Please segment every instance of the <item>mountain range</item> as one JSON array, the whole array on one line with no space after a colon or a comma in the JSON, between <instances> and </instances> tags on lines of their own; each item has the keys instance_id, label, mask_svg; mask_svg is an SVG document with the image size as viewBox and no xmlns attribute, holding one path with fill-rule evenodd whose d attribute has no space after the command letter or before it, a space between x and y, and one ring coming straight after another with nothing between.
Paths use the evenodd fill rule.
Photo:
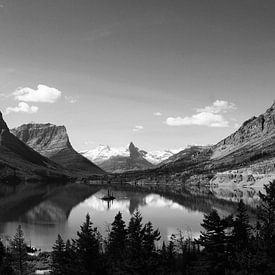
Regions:
<instances>
[{"instance_id":1,"label":"mountain range","mask_svg":"<svg viewBox=\"0 0 275 275\"><path fill-rule=\"evenodd\" d=\"M98 149L98 154L92 155L91 151L82 154L92 160L96 163L104 170L108 172L119 173L127 171L140 170L145 170L153 167L154 165L148 161L145 157L146 156L146 152L138 149L135 145L131 142L127 148L113 149L113 151L110 147L100 148L105 149L100 151Z\"/></svg>"},{"instance_id":2,"label":"mountain range","mask_svg":"<svg viewBox=\"0 0 275 275\"><path fill-rule=\"evenodd\" d=\"M243 123L238 130L215 145L201 146L190 146L179 152L169 150L162 152L148 152L138 149L132 142L125 148L112 148L108 146L101 146L93 150L79 153L72 147L65 126L58 126L51 124L25 124L10 131L0 112L0 175L2 179L15 174L21 178L57 178L70 175L82 176L95 174L99 175L106 173L103 171L121 173L127 171L133 171L138 174L155 175L179 174L181 183L191 181L196 184L204 182L204 175L216 182L222 181L226 178L236 182L241 178L248 178L250 182L252 177L269 174L275 176L275 103L258 117L253 117ZM243 177L243 171L250 171L252 176Z\"/></svg>"},{"instance_id":3,"label":"mountain range","mask_svg":"<svg viewBox=\"0 0 275 275\"><path fill-rule=\"evenodd\" d=\"M110 166L110 163L114 163L119 160L126 159L128 158L130 161L131 155L131 150L135 150L137 155L138 153L140 159L144 159L143 164L144 162L144 167L140 166L141 167L136 167L132 166L132 170L135 170L139 168L145 169L149 167L153 167L153 165L157 165L177 153L183 149L172 150L156 151L149 151L141 150L137 147L131 142L130 145L123 147L111 147L107 145L100 145L92 150L84 151L80 152L83 156L89 159L103 169L108 170L108 166ZM127 171L127 165L123 168L121 164L120 170ZM108 172L112 172L116 169L112 169ZM126 165L126 160L125 163Z\"/></svg>"},{"instance_id":4,"label":"mountain range","mask_svg":"<svg viewBox=\"0 0 275 275\"><path fill-rule=\"evenodd\" d=\"M205 170L208 169L221 169L223 170L243 167L258 161L269 160L274 160L275 156L275 101L272 106L264 113L257 117L253 117L244 122L238 130L232 134L216 144L211 146L194 146L186 149L174 155L167 160L163 162L160 169L172 168L174 169L185 170L189 165L194 166L203 165Z\"/></svg>"}]
</instances>

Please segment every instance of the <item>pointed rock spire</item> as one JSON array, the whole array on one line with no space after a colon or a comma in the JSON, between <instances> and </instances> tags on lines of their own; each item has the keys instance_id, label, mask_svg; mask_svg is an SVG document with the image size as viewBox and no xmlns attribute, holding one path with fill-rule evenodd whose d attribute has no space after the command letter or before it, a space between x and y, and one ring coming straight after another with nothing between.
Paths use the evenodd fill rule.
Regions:
<instances>
[{"instance_id":1,"label":"pointed rock spire","mask_svg":"<svg viewBox=\"0 0 275 275\"><path fill-rule=\"evenodd\" d=\"M9 131L9 130L6 123L3 119L3 117L1 111L0 112L0 134L2 135L4 132Z\"/></svg>"}]
</instances>

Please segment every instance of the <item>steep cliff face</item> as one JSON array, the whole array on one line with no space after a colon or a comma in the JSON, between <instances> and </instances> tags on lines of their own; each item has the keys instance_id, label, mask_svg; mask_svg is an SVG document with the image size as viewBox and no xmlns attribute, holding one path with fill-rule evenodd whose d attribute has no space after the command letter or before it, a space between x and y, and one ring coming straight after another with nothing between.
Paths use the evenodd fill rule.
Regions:
<instances>
[{"instance_id":1,"label":"steep cliff face","mask_svg":"<svg viewBox=\"0 0 275 275\"><path fill-rule=\"evenodd\" d=\"M58 126L51 124L25 124L17 128L10 130L13 134L26 144L42 155L56 162L69 169L88 172L91 173L100 174L104 173L101 169L90 161L74 150L70 142L65 126Z\"/></svg>"},{"instance_id":2,"label":"steep cliff face","mask_svg":"<svg viewBox=\"0 0 275 275\"><path fill-rule=\"evenodd\" d=\"M213 170L211 171L217 170L238 169L236 168L244 167L256 162L261 162L268 159L275 159L275 102L264 114L257 117L254 117L248 120L235 132L215 145L203 147L199 146L194 146L186 149L168 159L160 164L160 169L166 169L180 171L186 171L186 169L193 172L197 171L199 172Z\"/></svg>"},{"instance_id":3,"label":"steep cliff face","mask_svg":"<svg viewBox=\"0 0 275 275\"><path fill-rule=\"evenodd\" d=\"M131 142L128 149L129 155L127 156L119 156L121 155L111 157L107 160L102 162L99 166L106 171L111 172L122 172L136 170L143 170L148 169L153 167L154 166L150 162L145 159L146 152L138 149L135 145Z\"/></svg>"},{"instance_id":4,"label":"steep cliff face","mask_svg":"<svg viewBox=\"0 0 275 275\"><path fill-rule=\"evenodd\" d=\"M18 177L37 176L39 173L41 177L47 175L49 178L51 173L57 174L61 175L64 171L61 167L40 154L29 147L12 134L11 134L9 129L2 116L2 114L0 111L0 177L4 178L9 176L13 174L13 170L17 172L16 174Z\"/></svg>"},{"instance_id":5,"label":"steep cliff face","mask_svg":"<svg viewBox=\"0 0 275 275\"><path fill-rule=\"evenodd\" d=\"M264 114L257 117L253 117L245 122L243 124L237 131L214 146L213 147L213 152L212 159L217 159L222 158L237 151L241 149L245 150L251 157L255 156L257 154L272 155L275 151L275 102Z\"/></svg>"},{"instance_id":6,"label":"steep cliff face","mask_svg":"<svg viewBox=\"0 0 275 275\"><path fill-rule=\"evenodd\" d=\"M63 149L66 148L72 148L66 130L65 126L58 126L51 124L24 124L15 129L11 129L11 132L26 144L41 154L49 158L53 156Z\"/></svg>"},{"instance_id":7,"label":"steep cliff face","mask_svg":"<svg viewBox=\"0 0 275 275\"><path fill-rule=\"evenodd\" d=\"M27 146L17 138L12 135L5 121L3 119L1 111L0 113L0 146L1 146L3 150L8 150L13 153L17 155L30 162L38 165L47 166L47 164L48 160Z\"/></svg>"}]
</instances>

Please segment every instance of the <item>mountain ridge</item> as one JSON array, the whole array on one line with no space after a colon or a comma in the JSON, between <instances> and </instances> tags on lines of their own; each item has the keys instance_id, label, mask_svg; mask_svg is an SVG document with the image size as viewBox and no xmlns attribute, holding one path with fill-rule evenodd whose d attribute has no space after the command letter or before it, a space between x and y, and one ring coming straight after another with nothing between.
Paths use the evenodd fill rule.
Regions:
<instances>
[{"instance_id":1,"label":"mountain ridge","mask_svg":"<svg viewBox=\"0 0 275 275\"><path fill-rule=\"evenodd\" d=\"M271 107L267 109L265 113L253 117L245 121L238 130L233 133L214 145L210 146L204 146L200 148L193 147L191 153L190 148L188 148L182 151L160 164L160 169L175 168L183 171L186 167L187 163L194 165L200 165L206 169L223 169L244 166L260 159L272 158L275 157L275 101Z\"/></svg>"},{"instance_id":2,"label":"mountain ridge","mask_svg":"<svg viewBox=\"0 0 275 275\"><path fill-rule=\"evenodd\" d=\"M59 165L48 159L29 147L12 134L3 118L1 111L0 114L0 177L5 179L16 180L16 178L26 179L37 178L44 179L57 177L61 179L67 174L68 174L66 170Z\"/></svg>"},{"instance_id":3,"label":"mountain ridge","mask_svg":"<svg viewBox=\"0 0 275 275\"><path fill-rule=\"evenodd\" d=\"M114 156L118 156L129 157L130 155L129 149L129 145L122 147L112 147L108 145L104 145L100 144L100 145L94 148L95 149L80 151L81 154L92 161L98 165ZM168 150L170 149L162 150L155 150L151 151L141 150L143 152L143 156L146 160L154 165L158 165L159 164L163 161L167 159L178 152L183 150L183 148L179 148L181 149L174 149Z\"/></svg>"},{"instance_id":4,"label":"mountain ridge","mask_svg":"<svg viewBox=\"0 0 275 275\"><path fill-rule=\"evenodd\" d=\"M17 137L23 142L33 149L38 152L42 155L63 166L68 169L76 171L83 171L89 173L99 174L103 174L105 172L89 160L87 159L76 151L74 149L70 142L68 134L65 126L59 126L49 123L44 124L42 123L28 123L20 126L11 130L11 133Z\"/></svg>"},{"instance_id":5,"label":"mountain ridge","mask_svg":"<svg viewBox=\"0 0 275 275\"><path fill-rule=\"evenodd\" d=\"M147 152L138 148L131 141L130 144L126 147L111 148L110 146L106 145L101 145L96 148L92 150L81 152L84 156L92 160L104 170L108 172L122 172L141 169L142 170L148 169L153 167L154 165L147 160L145 156Z\"/></svg>"}]
</instances>

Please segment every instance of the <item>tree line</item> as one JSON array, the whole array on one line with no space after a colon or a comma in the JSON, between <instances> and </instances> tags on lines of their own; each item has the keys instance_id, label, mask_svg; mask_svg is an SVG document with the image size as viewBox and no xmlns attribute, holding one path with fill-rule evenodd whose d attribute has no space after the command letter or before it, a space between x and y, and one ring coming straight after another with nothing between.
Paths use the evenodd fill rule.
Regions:
<instances>
[{"instance_id":1,"label":"tree line","mask_svg":"<svg viewBox=\"0 0 275 275\"><path fill-rule=\"evenodd\" d=\"M260 193L260 203L257 210L257 221L254 225L250 223L245 204L240 200L236 213L226 217L221 217L215 209L209 214L205 215L202 223L203 231L198 239L185 238L181 232L177 235L172 235L168 242L158 246L161 238L160 233L150 222L143 224L141 213L137 211L133 214L127 226L120 212L116 215L106 238L102 237L97 228L93 224L88 214L75 239L64 241L59 234L50 254L50 268L53 275L127 274L209 274L213 275L228 274L275 274L275 180L265 187L265 193ZM7 248L0 241L0 274L6 275L15 274L32 274L28 269L28 257L22 229L19 225L15 235Z\"/></svg>"}]
</instances>

